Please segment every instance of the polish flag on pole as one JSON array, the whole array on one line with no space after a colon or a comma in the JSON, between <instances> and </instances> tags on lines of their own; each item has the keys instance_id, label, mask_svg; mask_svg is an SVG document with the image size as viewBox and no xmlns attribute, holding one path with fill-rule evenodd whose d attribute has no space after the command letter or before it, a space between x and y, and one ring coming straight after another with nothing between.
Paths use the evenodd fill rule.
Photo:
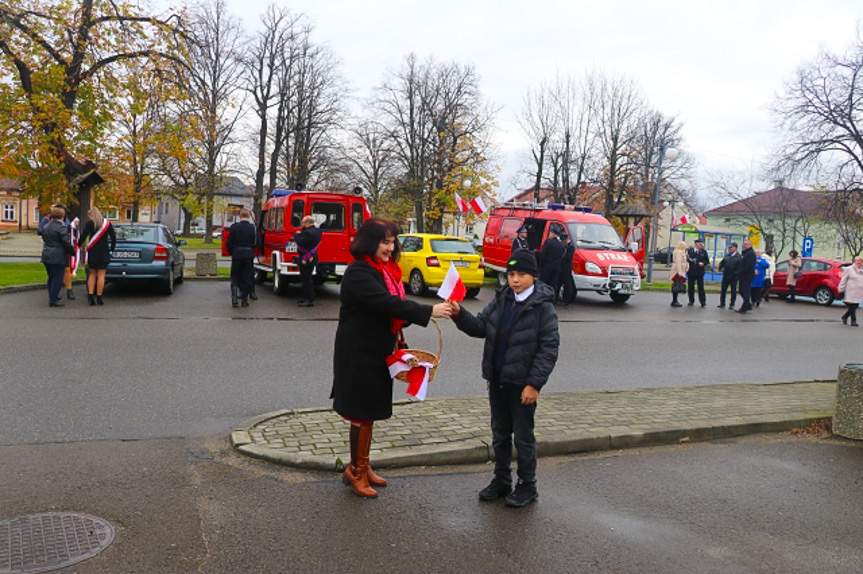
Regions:
<instances>
[{"instance_id":1,"label":"polish flag on pole","mask_svg":"<svg viewBox=\"0 0 863 574\"><path fill-rule=\"evenodd\" d=\"M481 197L478 196L472 200L470 205L471 205L476 213L479 214L485 213L487 210Z\"/></svg>"},{"instance_id":2,"label":"polish flag on pole","mask_svg":"<svg viewBox=\"0 0 863 574\"><path fill-rule=\"evenodd\" d=\"M461 198L457 192L455 192L455 200L458 207L461 212L465 213L469 211L470 205L465 201Z\"/></svg>"},{"instance_id":3,"label":"polish flag on pole","mask_svg":"<svg viewBox=\"0 0 863 574\"><path fill-rule=\"evenodd\" d=\"M445 300L452 300L458 302L463 301L466 295L466 289L455 266L451 263L443 282L438 291L438 296Z\"/></svg>"},{"instance_id":4,"label":"polish flag on pole","mask_svg":"<svg viewBox=\"0 0 863 574\"><path fill-rule=\"evenodd\" d=\"M679 224L685 224L689 223L689 221L686 215L685 214L680 217Z\"/></svg>"}]
</instances>

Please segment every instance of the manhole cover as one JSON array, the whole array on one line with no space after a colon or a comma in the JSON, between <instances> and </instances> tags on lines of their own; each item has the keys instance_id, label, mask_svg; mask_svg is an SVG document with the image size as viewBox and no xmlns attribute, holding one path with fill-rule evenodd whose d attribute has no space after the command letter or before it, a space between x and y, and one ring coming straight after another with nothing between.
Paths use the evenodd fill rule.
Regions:
<instances>
[{"instance_id":1,"label":"manhole cover","mask_svg":"<svg viewBox=\"0 0 863 574\"><path fill-rule=\"evenodd\" d=\"M112 543L115 534L113 526L105 520L85 514L77 513L43 513L0 521L0 574L18 574L44 572L59 569L87 559L97 554Z\"/></svg>"}]
</instances>

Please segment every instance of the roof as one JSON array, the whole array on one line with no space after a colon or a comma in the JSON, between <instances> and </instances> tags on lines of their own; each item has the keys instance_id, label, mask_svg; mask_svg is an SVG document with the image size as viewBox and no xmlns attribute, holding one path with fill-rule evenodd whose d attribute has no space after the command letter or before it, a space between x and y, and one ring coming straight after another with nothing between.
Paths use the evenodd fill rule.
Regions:
<instances>
[{"instance_id":1,"label":"roof","mask_svg":"<svg viewBox=\"0 0 863 574\"><path fill-rule=\"evenodd\" d=\"M631 204L622 204L612 210L611 214L620 217L649 217L653 215L652 211L644 205L640 203L635 203Z\"/></svg>"},{"instance_id":2,"label":"roof","mask_svg":"<svg viewBox=\"0 0 863 574\"><path fill-rule=\"evenodd\" d=\"M774 214L799 215L812 215L823 214L826 208L824 204L824 197L821 193L788 188L780 186L733 202L705 212L705 216L730 215Z\"/></svg>"}]
</instances>

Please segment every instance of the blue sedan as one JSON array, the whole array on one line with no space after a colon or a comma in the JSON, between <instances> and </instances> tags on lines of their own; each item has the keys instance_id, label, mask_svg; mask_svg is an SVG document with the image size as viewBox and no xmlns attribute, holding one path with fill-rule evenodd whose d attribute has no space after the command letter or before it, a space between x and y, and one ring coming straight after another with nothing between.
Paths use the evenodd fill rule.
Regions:
<instances>
[{"instance_id":1,"label":"blue sedan","mask_svg":"<svg viewBox=\"0 0 863 574\"><path fill-rule=\"evenodd\" d=\"M159 224L122 223L114 225L117 239L115 249L112 253L112 258L106 273L106 280L113 281L147 280L160 282L164 294L173 294L175 283L182 283L184 276L185 256L179 246L185 245L185 240L177 240L166 226Z\"/></svg>"}]
</instances>

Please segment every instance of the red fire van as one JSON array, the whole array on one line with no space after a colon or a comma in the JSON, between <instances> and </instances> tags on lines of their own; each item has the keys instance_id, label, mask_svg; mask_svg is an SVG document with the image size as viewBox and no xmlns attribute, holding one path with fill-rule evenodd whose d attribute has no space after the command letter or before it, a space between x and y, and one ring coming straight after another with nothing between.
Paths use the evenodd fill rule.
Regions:
<instances>
[{"instance_id":1,"label":"red fire van","mask_svg":"<svg viewBox=\"0 0 863 574\"><path fill-rule=\"evenodd\" d=\"M539 251L551 228L567 232L576 249L571 264L576 290L587 290L609 295L614 302L623 303L636 291L640 289L645 249L644 230L642 226L632 227L628 232L626 242L622 242L614 227L601 215L591 213L589 208L556 204L538 205L523 203L507 203L493 209L490 215L483 240L483 265L499 272L501 284L506 281L506 262L511 253L512 243L520 227L525 226L528 230L528 241L530 249Z\"/></svg>"},{"instance_id":2,"label":"red fire van","mask_svg":"<svg viewBox=\"0 0 863 574\"><path fill-rule=\"evenodd\" d=\"M278 294L284 294L288 282L299 282L299 267L293 262L298 250L293 236L300 232L301 218L311 214L322 233L322 241L318 253L318 265L314 281L321 283L330 278L340 281L348 264L352 261L350 246L359 228L368 217L366 200L361 193L349 194L324 191L298 191L277 189L263 207L258 227L259 239L256 250L255 273L257 282L261 283L272 273L274 290ZM228 234L227 226L222 233L223 255Z\"/></svg>"}]
</instances>

